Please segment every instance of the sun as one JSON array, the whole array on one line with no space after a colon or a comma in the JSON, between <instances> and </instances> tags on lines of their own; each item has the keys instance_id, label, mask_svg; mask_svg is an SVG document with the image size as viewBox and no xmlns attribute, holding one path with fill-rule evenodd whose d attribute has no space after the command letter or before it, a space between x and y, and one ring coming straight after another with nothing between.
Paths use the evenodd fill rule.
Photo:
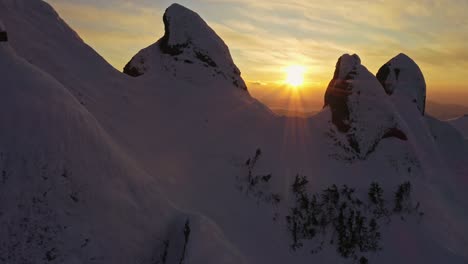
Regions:
<instances>
[{"instance_id":1,"label":"sun","mask_svg":"<svg viewBox=\"0 0 468 264\"><path fill-rule=\"evenodd\" d=\"M305 67L298 65L292 65L285 68L286 75L286 79L285 82L289 85L295 88L296 88L300 86L304 83L304 75L306 71Z\"/></svg>"}]
</instances>

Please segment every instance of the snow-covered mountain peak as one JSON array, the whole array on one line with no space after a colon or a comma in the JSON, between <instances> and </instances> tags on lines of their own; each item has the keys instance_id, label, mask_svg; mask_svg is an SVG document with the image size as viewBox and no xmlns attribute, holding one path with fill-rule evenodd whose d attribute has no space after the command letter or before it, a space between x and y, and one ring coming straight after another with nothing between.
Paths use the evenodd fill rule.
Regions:
<instances>
[{"instance_id":1,"label":"snow-covered mountain peak","mask_svg":"<svg viewBox=\"0 0 468 264\"><path fill-rule=\"evenodd\" d=\"M330 108L332 116L332 122L340 134L344 134L344 138L336 133L334 135L335 140L342 141L338 144L345 147L346 152L351 153L346 157L352 159L358 158L363 160L372 152L382 139L392 137L402 140L407 140L407 136L402 130L400 123L396 114L387 96L375 76L366 69L361 63L359 56L345 54L338 59L334 75L327 89L325 96L325 106Z\"/></svg>"},{"instance_id":2,"label":"snow-covered mountain peak","mask_svg":"<svg viewBox=\"0 0 468 264\"><path fill-rule=\"evenodd\" d=\"M339 58L335 71L334 78L345 78L346 75L354 68L361 64L361 60L357 54L350 55L348 54L344 54Z\"/></svg>"},{"instance_id":3,"label":"snow-covered mountain peak","mask_svg":"<svg viewBox=\"0 0 468 264\"><path fill-rule=\"evenodd\" d=\"M167 72L181 79L189 80L194 83L203 83L207 79L216 78L220 78L241 89L247 90L245 83L241 77L240 72L233 61L227 46L223 41L198 14L178 4L172 4L166 11L163 17L165 28L165 34L159 41L138 53L124 68L124 73L135 77L147 74L157 75Z\"/></svg>"},{"instance_id":4,"label":"snow-covered mountain peak","mask_svg":"<svg viewBox=\"0 0 468 264\"><path fill-rule=\"evenodd\" d=\"M422 72L419 67L411 58L404 54L400 53L380 68L376 76L388 95L396 95L396 97L402 96L410 100L416 105L420 112L424 115L425 111L426 91L426 83Z\"/></svg>"},{"instance_id":5,"label":"snow-covered mountain peak","mask_svg":"<svg viewBox=\"0 0 468 264\"><path fill-rule=\"evenodd\" d=\"M184 48L191 45L206 49L211 48L219 49L224 47L224 43L222 41L198 14L178 4L174 4L167 8L163 18L165 29L165 34L162 39L161 47L168 53L174 54L174 55L182 53ZM225 51L225 49L221 49L221 53Z\"/></svg>"}]
</instances>

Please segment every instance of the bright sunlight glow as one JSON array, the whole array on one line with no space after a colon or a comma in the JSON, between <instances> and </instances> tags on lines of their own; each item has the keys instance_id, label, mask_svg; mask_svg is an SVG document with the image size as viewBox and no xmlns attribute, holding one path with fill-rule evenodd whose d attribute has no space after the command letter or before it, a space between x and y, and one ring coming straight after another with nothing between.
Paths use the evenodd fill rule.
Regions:
<instances>
[{"instance_id":1,"label":"bright sunlight glow","mask_svg":"<svg viewBox=\"0 0 468 264\"><path fill-rule=\"evenodd\" d=\"M286 74L286 78L285 82L295 88L296 88L304 83L304 75L306 71L305 67L297 65L293 65L288 67L285 69Z\"/></svg>"}]
</instances>

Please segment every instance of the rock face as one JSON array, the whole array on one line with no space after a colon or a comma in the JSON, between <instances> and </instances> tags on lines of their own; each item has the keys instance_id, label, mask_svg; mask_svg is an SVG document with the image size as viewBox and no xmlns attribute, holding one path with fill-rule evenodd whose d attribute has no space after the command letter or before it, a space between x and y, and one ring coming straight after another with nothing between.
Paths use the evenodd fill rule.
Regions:
<instances>
[{"instance_id":1,"label":"rock face","mask_svg":"<svg viewBox=\"0 0 468 264\"><path fill-rule=\"evenodd\" d=\"M380 68L376 76L388 95L393 95L398 94L403 95L416 105L423 116L425 112L426 90L426 85L424 77L418 65L410 58L404 54L399 54Z\"/></svg>"},{"instance_id":2,"label":"rock face","mask_svg":"<svg viewBox=\"0 0 468 264\"><path fill-rule=\"evenodd\" d=\"M349 121L349 116L350 114L347 102L348 98L352 93L352 81L355 77L357 73L356 71L361 62L359 57L355 54L351 56L346 54L340 57L336 65L334 76L327 89L325 96L325 106L330 105L333 122L340 132L348 132L350 128Z\"/></svg>"},{"instance_id":3,"label":"rock face","mask_svg":"<svg viewBox=\"0 0 468 264\"><path fill-rule=\"evenodd\" d=\"M332 116L332 122L339 132L345 135L345 141L337 143L351 153L352 158L365 159L376 147L381 140L387 138L397 138L401 140L407 140L407 136L402 130L391 104L377 79L361 64L360 58L356 55L351 55L345 54L338 60L333 78L328 87L325 96L325 106L330 108ZM342 137L335 134L334 138L339 141Z\"/></svg>"},{"instance_id":4,"label":"rock face","mask_svg":"<svg viewBox=\"0 0 468 264\"><path fill-rule=\"evenodd\" d=\"M0 20L0 42L8 42L8 37L7 33L6 28L2 22Z\"/></svg>"},{"instance_id":5,"label":"rock face","mask_svg":"<svg viewBox=\"0 0 468 264\"><path fill-rule=\"evenodd\" d=\"M159 41L138 53L124 68L124 73L134 77L150 73L155 73L159 70L162 69L180 77L188 79L206 78L215 76L219 76L230 82L235 86L244 90L247 90L245 83L241 77L239 69L234 64L228 48L221 38L214 32L198 14L178 4L173 4L166 11L163 18L165 29L165 34ZM203 76L194 76L196 71L194 67L204 68Z\"/></svg>"}]
</instances>

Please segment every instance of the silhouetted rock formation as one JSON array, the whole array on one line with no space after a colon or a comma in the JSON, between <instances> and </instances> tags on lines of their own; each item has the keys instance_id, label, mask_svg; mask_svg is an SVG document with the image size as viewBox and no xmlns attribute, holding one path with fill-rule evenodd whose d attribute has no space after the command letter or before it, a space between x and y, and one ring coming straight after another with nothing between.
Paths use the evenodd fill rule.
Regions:
<instances>
[{"instance_id":1,"label":"silhouetted rock formation","mask_svg":"<svg viewBox=\"0 0 468 264\"><path fill-rule=\"evenodd\" d=\"M339 58L332 81L330 83L325 94L325 107L329 107L332 115L332 122L339 132L345 134L346 142L340 142L340 137L335 135L337 144L344 147L347 152L352 152L349 159L365 159L369 154L373 152L381 140L387 138L395 138L407 141L407 136L400 128L398 119L390 102L389 98L385 93L376 77L371 74L361 63L360 58L356 55L351 55L345 54Z\"/></svg>"},{"instance_id":2,"label":"silhouetted rock formation","mask_svg":"<svg viewBox=\"0 0 468 264\"><path fill-rule=\"evenodd\" d=\"M333 122L341 132L348 132L350 128L349 119L348 96L352 94L352 81L355 77L356 73L356 68L361 62L359 56L355 54L351 55L346 54L338 59L333 78L329 84L325 94L325 106L329 105L332 112L332 116Z\"/></svg>"},{"instance_id":3,"label":"silhouetted rock formation","mask_svg":"<svg viewBox=\"0 0 468 264\"><path fill-rule=\"evenodd\" d=\"M424 77L418 65L410 58L406 55L401 53L392 59L380 68L376 76L388 95L392 95L399 93L408 98L416 105L420 112L424 115L425 111L426 91L426 85Z\"/></svg>"},{"instance_id":4,"label":"silhouetted rock formation","mask_svg":"<svg viewBox=\"0 0 468 264\"><path fill-rule=\"evenodd\" d=\"M248 89L240 75L240 71L233 62L228 48L221 38L216 34L198 14L178 4L173 4L166 11L163 18L165 29L165 34L159 41L147 48L139 52L124 68L124 73L135 77L160 70L166 71L178 76L179 78L194 79L201 78L208 79L215 76L219 76L226 80L235 86L244 90Z\"/></svg>"},{"instance_id":5,"label":"silhouetted rock formation","mask_svg":"<svg viewBox=\"0 0 468 264\"><path fill-rule=\"evenodd\" d=\"M143 75L144 73L140 68L133 66L132 66L130 62L126 64L123 70L124 73L128 75L133 77L137 77ZM144 60L143 61L142 59L141 64L144 64Z\"/></svg>"}]
</instances>

